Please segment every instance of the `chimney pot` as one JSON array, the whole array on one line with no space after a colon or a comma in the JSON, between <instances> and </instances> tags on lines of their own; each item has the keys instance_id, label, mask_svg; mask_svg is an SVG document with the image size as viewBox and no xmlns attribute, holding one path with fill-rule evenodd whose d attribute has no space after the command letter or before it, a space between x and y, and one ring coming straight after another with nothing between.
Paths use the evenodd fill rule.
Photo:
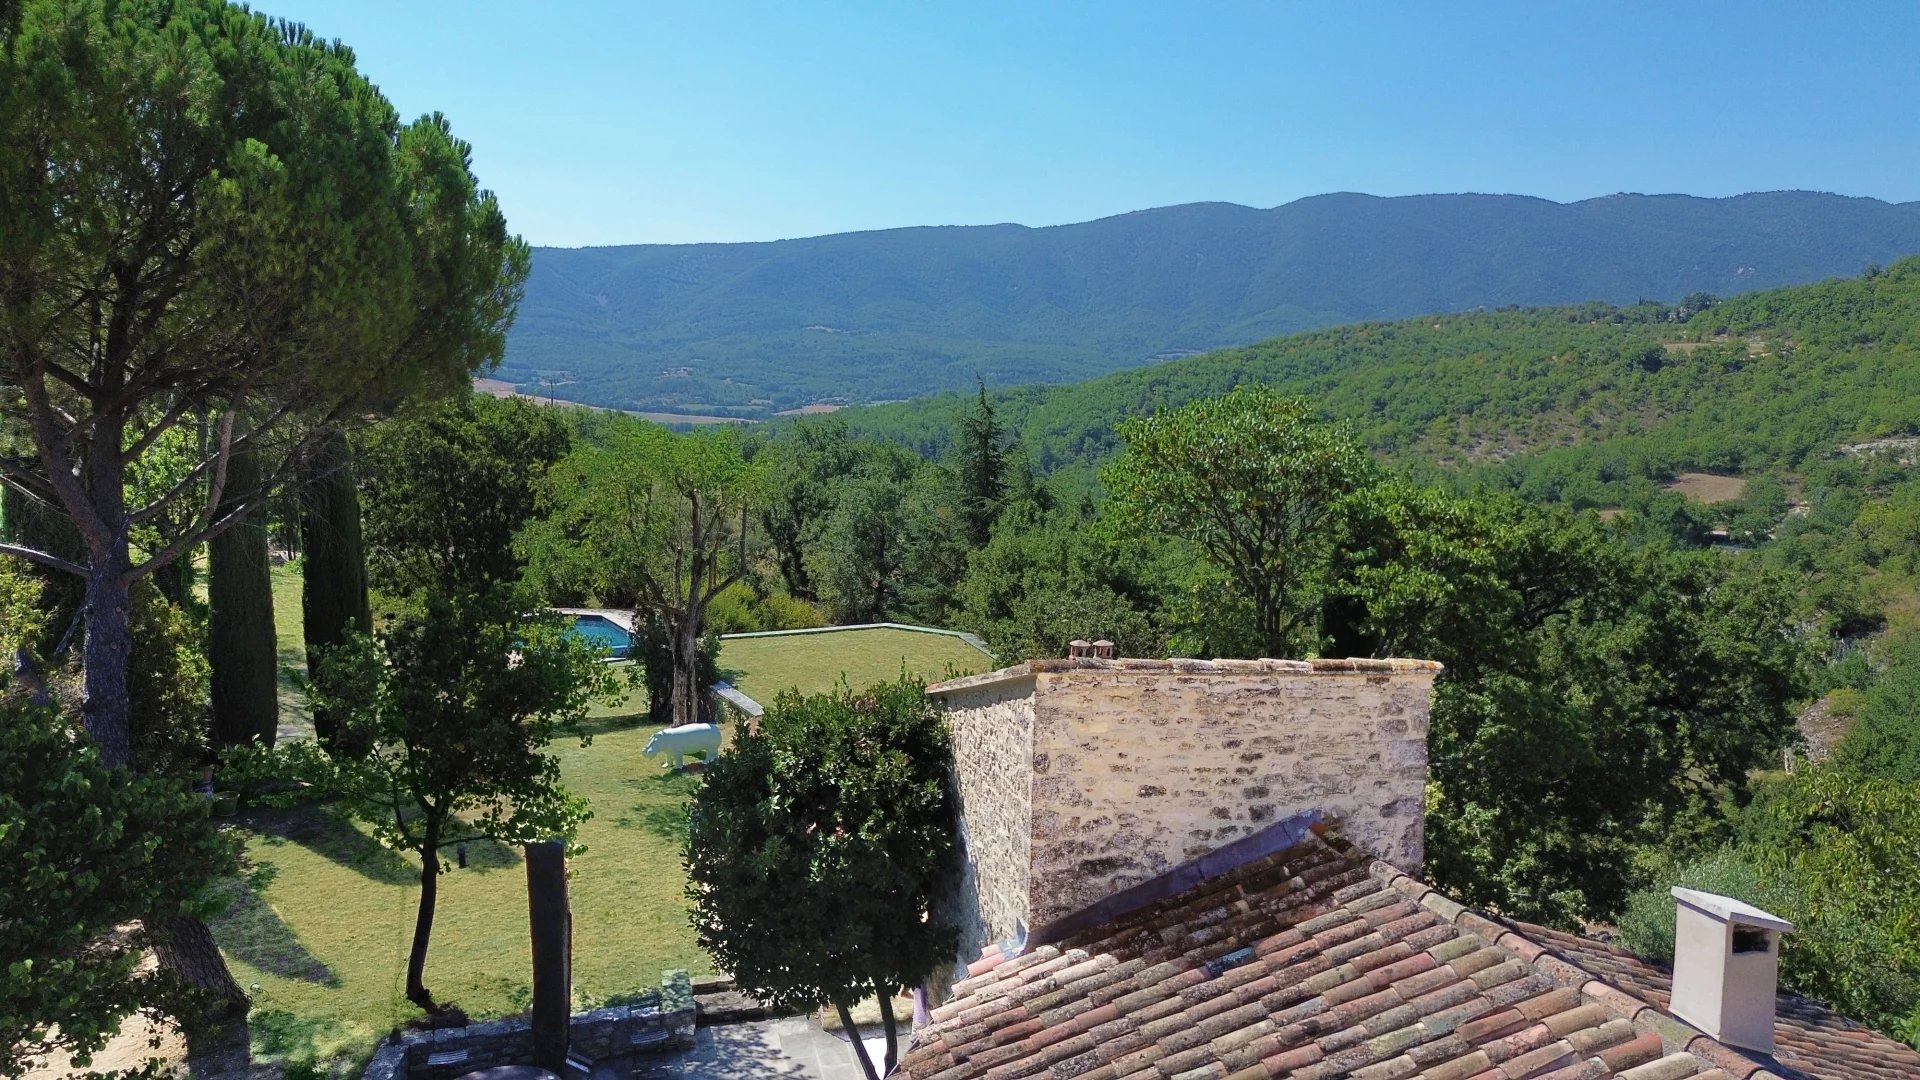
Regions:
<instances>
[{"instance_id":1,"label":"chimney pot","mask_svg":"<svg viewBox=\"0 0 1920 1080\"><path fill-rule=\"evenodd\" d=\"M1794 930L1789 922L1737 899L1674 886L1671 892L1677 902L1671 1008L1675 1015L1723 1044L1770 1054L1774 1051L1779 934Z\"/></svg>"},{"instance_id":2,"label":"chimney pot","mask_svg":"<svg viewBox=\"0 0 1920 1080\"><path fill-rule=\"evenodd\" d=\"M1114 643L1108 640L1102 639L1092 643L1092 655L1099 659L1112 659L1116 656Z\"/></svg>"},{"instance_id":3,"label":"chimney pot","mask_svg":"<svg viewBox=\"0 0 1920 1080\"><path fill-rule=\"evenodd\" d=\"M1092 655L1090 643L1083 639L1074 639L1069 644L1068 658L1085 658Z\"/></svg>"}]
</instances>

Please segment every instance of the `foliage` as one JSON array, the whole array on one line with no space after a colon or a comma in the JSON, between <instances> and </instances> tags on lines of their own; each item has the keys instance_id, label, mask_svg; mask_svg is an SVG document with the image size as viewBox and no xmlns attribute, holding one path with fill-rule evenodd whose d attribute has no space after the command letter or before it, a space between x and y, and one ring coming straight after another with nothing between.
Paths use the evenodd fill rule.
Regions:
<instances>
[{"instance_id":1,"label":"foliage","mask_svg":"<svg viewBox=\"0 0 1920 1080\"><path fill-rule=\"evenodd\" d=\"M848 1009L867 996L879 996L889 1034L883 1074L893 1068L896 1052L890 1000L899 987L918 985L951 956L958 936L933 910L955 874L953 807L945 781L950 755L946 726L917 683L905 678L855 693L845 686L822 695L781 694L756 729L740 732L729 752L712 764L692 806L686 856L693 924L703 948L750 994L778 1008L803 1009L833 1003L849 1027ZM869 1077L877 1072L861 1047L857 1053Z\"/></svg>"},{"instance_id":2,"label":"foliage","mask_svg":"<svg viewBox=\"0 0 1920 1080\"><path fill-rule=\"evenodd\" d=\"M207 804L175 776L138 776L104 765L99 750L83 739L51 708L28 705L0 685L0 865L7 866L9 886L0 893L0 1063L0 1074L21 1075L32 1061L73 1057L79 1067L115 1033L122 1019L137 1011L183 1018L195 1016L194 998L167 971L139 966L153 936L129 923L179 914L209 914L214 908L209 886L234 866L232 847L207 823Z\"/></svg>"},{"instance_id":3,"label":"foliage","mask_svg":"<svg viewBox=\"0 0 1920 1080\"><path fill-rule=\"evenodd\" d=\"M660 426L618 418L599 442L581 446L550 470L540 494L544 517L527 525L518 544L529 560L528 574L537 589L549 597L588 595L608 605L655 613L670 630L675 674L670 701L676 723L694 723L706 686L699 681L698 656L711 601L750 571L753 541L752 510L763 491L763 468L746 458L736 433L725 430L677 437Z\"/></svg>"},{"instance_id":4,"label":"foliage","mask_svg":"<svg viewBox=\"0 0 1920 1080\"><path fill-rule=\"evenodd\" d=\"M293 489L296 496L299 539L302 551L301 594L302 621L310 671L320 668L319 652L341 644L350 632L368 633L373 629L360 503L351 447L344 433L334 432L317 446ZM330 742L339 735L335 718L324 709L314 712L315 737Z\"/></svg>"},{"instance_id":5,"label":"foliage","mask_svg":"<svg viewBox=\"0 0 1920 1080\"><path fill-rule=\"evenodd\" d=\"M1285 656L1315 614L1310 588L1330 548L1338 503L1373 478L1368 454L1342 428L1314 423L1305 404L1259 387L1240 387L1222 397L1194 402L1173 412L1128 420L1119 428L1127 448L1102 471L1120 521L1189 540L1229 577L1253 605L1264 656Z\"/></svg>"},{"instance_id":6,"label":"foliage","mask_svg":"<svg viewBox=\"0 0 1920 1080\"><path fill-rule=\"evenodd\" d=\"M317 742L296 742L251 767L280 771L334 797L339 810L363 823L380 843L422 858L420 913L408 966L407 995L424 1008L433 1004L423 976L444 847L483 838L514 844L570 834L588 811L560 785L558 762L544 750L554 736L579 726L593 697L610 697L616 688L590 648L565 632L558 617L525 615L510 593L503 591L477 596L428 598L422 615L401 617L373 639L358 634L323 659L327 704L339 717L345 744L369 749L364 753L335 753Z\"/></svg>"},{"instance_id":7,"label":"foliage","mask_svg":"<svg viewBox=\"0 0 1920 1080\"><path fill-rule=\"evenodd\" d=\"M1857 720L1835 750L1835 762L1856 774L1912 784L1920 784L1920 640L1908 639L1894 646L1887 669L1862 696Z\"/></svg>"},{"instance_id":8,"label":"foliage","mask_svg":"<svg viewBox=\"0 0 1920 1080\"><path fill-rule=\"evenodd\" d=\"M1654 876L1655 886L1632 896L1622 928L1630 945L1656 956L1671 956L1673 905L1666 886L1692 884L1754 903L1792 922L1796 929L1782 939L1782 979L1794 989L1831 1003L1837 1010L1920 1047L1920 860L1913 841L1920 833L1920 793L1910 784L1858 775L1827 766L1773 779L1759 789L1754 804L1736 819L1734 845L1670 865Z\"/></svg>"},{"instance_id":9,"label":"foliage","mask_svg":"<svg viewBox=\"0 0 1920 1080\"><path fill-rule=\"evenodd\" d=\"M402 127L390 103L355 70L350 49L222 0L130 0L106 5L26 0L0 15L0 263L0 387L0 476L65 513L83 543L84 559L11 544L10 550L88 580L86 724L111 764L131 759L126 680L130 581L168 565L243 516L296 467L316 433L390 411L399 400L454 390L499 356L529 256L471 172L468 152L437 114ZM126 498L145 454L176 429L206 423L198 455L176 483L140 502ZM234 454L265 455L253 492L226 482ZM135 531L169 521L186 523L134 559Z\"/></svg>"},{"instance_id":10,"label":"foliage","mask_svg":"<svg viewBox=\"0 0 1920 1080\"><path fill-rule=\"evenodd\" d=\"M134 743L134 759L137 770L179 778L193 778L209 761L211 665L205 650L205 624L191 611L168 602L150 582L138 582L133 590L132 631L133 646L129 664L130 718Z\"/></svg>"},{"instance_id":11,"label":"foliage","mask_svg":"<svg viewBox=\"0 0 1920 1080\"><path fill-rule=\"evenodd\" d=\"M815 628L826 624L821 612L813 605L766 586L763 582L747 579L730 586L715 597L708 610L709 629L716 634Z\"/></svg>"},{"instance_id":12,"label":"foliage","mask_svg":"<svg viewBox=\"0 0 1920 1080\"><path fill-rule=\"evenodd\" d=\"M401 597L419 592L458 593L480 592L519 579L523 564L513 547L514 536L534 516L539 487L548 469L570 452L573 437L555 411L521 400L465 393L434 409L373 428L361 441L360 469L369 573L375 587Z\"/></svg>"},{"instance_id":13,"label":"foliage","mask_svg":"<svg viewBox=\"0 0 1920 1080\"><path fill-rule=\"evenodd\" d=\"M41 578L22 560L0 555L0 672L11 671L17 651L24 648L37 653L36 644L47 626L47 614L40 604L44 587Z\"/></svg>"}]
</instances>

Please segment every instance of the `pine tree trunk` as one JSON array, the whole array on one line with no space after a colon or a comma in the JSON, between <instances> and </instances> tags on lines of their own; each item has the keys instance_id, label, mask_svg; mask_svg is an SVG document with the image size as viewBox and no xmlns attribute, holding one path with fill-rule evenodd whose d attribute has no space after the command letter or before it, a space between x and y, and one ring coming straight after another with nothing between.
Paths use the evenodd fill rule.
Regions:
<instances>
[{"instance_id":1,"label":"pine tree trunk","mask_svg":"<svg viewBox=\"0 0 1920 1080\"><path fill-rule=\"evenodd\" d=\"M371 632L371 617L365 569L360 509L348 442L343 434L334 431L325 438L306 469L302 487L300 530L304 552L302 602L309 677L318 677L321 651L343 643L350 632ZM339 746L340 721L328 710L315 708L314 719L317 738L332 751L362 754L366 748Z\"/></svg>"},{"instance_id":2,"label":"pine tree trunk","mask_svg":"<svg viewBox=\"0 0 1920 1080\"><path fill-rule=\"evenodd\" d=\"M166 920L155 950L162 964L192 985L213 996L212 1011L216 1015L247 1007L249 1000L247 994L232 977L208 925L198 917L178 916Z\"/></svg>"},{"instance_id":3,"label":"pine tree trunk","mask_svg":"<svg viewBox=\"0 0 1920 1080\"><path fill-rule=\"evenodd\" d=\"M439 871L438 852L440 829L438 822L430 820L426 823L420 853L422 858L421 891L406 977L406 997L422 1009L433 1011L434 1005L431 993L423 984L424 968L434 920Z\"/></svg>"},{"instance_id":4,"label":"pine tree trunk","mask_svg":"<svg viewBox=\"0 0 1920 1080\"><path fill-rule=\"evenodd\" d=\"M278 727L277 647L273 617L271 571L263 511L257 510L244 521L214 538L209 544L209 657L212 668L213 740L222 748L256 742L272 746ZM256 493L261 481L258 463L248 454L236 454L228 466L227 489L244 497Z\"/></svg>"},{"instance_id":5,"label":"pine tree trunk","mask_svg":"<svg viewBox=\"0 0 1920 1080\"><path fill-rule=\"evenodd\" d=\"M130 583L126 565L125 544L121 544L117 558L112 555L94 564L86 586L86 617L83 656L82 712L86 729L100 749L103 761L111 767L133 769L128 670L132 647L130 623Z\"/></svg>"}]
</instances>

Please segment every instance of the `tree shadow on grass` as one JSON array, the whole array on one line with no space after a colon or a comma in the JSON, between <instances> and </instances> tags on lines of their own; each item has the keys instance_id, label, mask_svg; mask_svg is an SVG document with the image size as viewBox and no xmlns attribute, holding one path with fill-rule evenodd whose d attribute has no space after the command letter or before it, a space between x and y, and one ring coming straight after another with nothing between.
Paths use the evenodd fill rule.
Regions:
<instances>
[{"instance_id":1,"label":"tree shadow on grass","mask_svg":"<svg viewBox=\"0 0 1920 1080\"><path fill-rule=\"evenodd\" d=\"M222 949L257 968L278 976L338 988L342 981L326 964L307 950L291 927L284 922L248 880L233 879L220 886L228 901L226 909L211 921L210 925Z\"/></svg>"},{"instance_id":2,"label":"tree shadow on grass","mask_svg":"<svg viewBox=\"0 0 1920 1080\"><path fill-rule=\"evenodd\" d=\"M245 823L269 845L288 843L296 844L377 882L395 885L417 884L420 872L408 858L379 844L348 822L317 805L309 804L287 809L262 808L248 812Z\"/></svg>"}]
</instances>

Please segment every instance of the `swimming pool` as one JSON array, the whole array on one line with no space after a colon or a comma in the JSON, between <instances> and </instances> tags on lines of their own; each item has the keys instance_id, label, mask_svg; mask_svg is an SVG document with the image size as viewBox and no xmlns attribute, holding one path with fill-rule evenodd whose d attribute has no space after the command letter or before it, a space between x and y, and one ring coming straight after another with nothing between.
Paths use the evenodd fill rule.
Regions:
<instances>
[{"instance_id":1,"label":"swimming pool","mask_svg":"<svg viewBox=\"0 0 1920 1080\"><path fill-rule=\"evenodd\" d=\"M576 637L609 650L610 659L626 659L630 657L632 641L629 632L606 617L594 615L575 615L569 632Z\"/></svg>"}]
</instances>

